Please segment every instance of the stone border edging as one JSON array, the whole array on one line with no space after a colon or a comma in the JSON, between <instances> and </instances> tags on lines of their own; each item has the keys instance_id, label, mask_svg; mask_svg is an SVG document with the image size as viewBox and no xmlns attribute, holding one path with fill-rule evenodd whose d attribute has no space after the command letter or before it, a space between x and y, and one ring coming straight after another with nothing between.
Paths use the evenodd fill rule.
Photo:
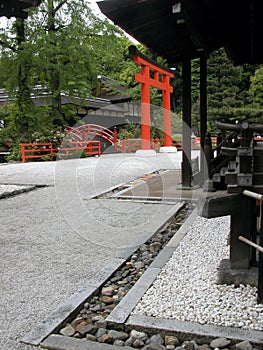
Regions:
<instances>
[{"instance_id":1,"label":"stone border edging","mask_svg":"<svg viewBox=\"0 0 263 350\"><path fill-rule=\"evenodd\" d=\"M197 209L196 207L180 228L175 235L167 244L158 255L151 264L134 286L120 302L106 319L106 322L118 328L123 328L130 315L130 314L146 291L154 281L157 276L163 267L168 261L172 255L176 248L180 243L181 239L185 236L190 226L194 221L197 216Z\"/></svg>"},{"instance_id":2,"label":"stone border edging","mask_svg":"<svg viewBox=\"0 0 263 350\"><path fill-rule=\"evenodd\" d=\"M110 345L108 344L89 341L85 339L77 339L60 335L50 335L42 344L41 342L41 347L51 349L58 350L121 350L134 350L133 348L125 346L120 348L119 346Z\"/></svg>"},{"instance_id":3,"label":"stone border edging","mask_svg":"<svg viewBox=\"0 0 263 350\"><path fill-rule=\"evenodd\" d=\"M242 330L238 328L209 325L202 325L198 323L194 322L179 321L174 319L162 319L135 314L130 316L126 325L127 328L136 329L142 331L147 331L166 332L172 334L181 338L186 334L190 335L191 339L196 338L205 338L206 341L210 342L216 338L225 338L233 340L244 341L246 340L253 344L259 345L263 344L262 334L260 331L250 330ZM189 335L188 338L186 336L185 340L189 340Z\"/></svg>"},{"instance_id":4,"label":"stone border edging","mask_svg":"<svg viewBox=\"0 0 263 350\"><path fill-rule=\"evenodd\" d=\"M38 186L36 185L16 185L18 184L13 185L7 184L9 185L3 184L0 185L9 186L13 186L22 187L21 189L17 189L13 191L8 192L4 192L1 194L0 195L0 199L4 199L8 198L21 194L30 192L38 188Z\"/></svg>"},{"instance_id":5,"label":"stone border edging","mask_svg":"<svg viewBox=\"0 0 263 350\"><path fill-rule=\"evenodd\" d=\"M91 279L87 281L86 287L73 294L65 303L60 306L40 323L22 338L18 341L30 345L39 346L50 334L56 332L61 327L66 324L68 320L74 317L81 309L88 298L92 297L105 282L110 278L112 274L122 266L125 262L138 248L143 243L139 238L135 241L133 246L122 250L105 266L100 270L99 279ZM172 217L182 208L185 203L184 202L173 205L162 222L155 232L146 232L143 236L144 243L159 231L162 230Z\"/></svg>"}]
</instances>

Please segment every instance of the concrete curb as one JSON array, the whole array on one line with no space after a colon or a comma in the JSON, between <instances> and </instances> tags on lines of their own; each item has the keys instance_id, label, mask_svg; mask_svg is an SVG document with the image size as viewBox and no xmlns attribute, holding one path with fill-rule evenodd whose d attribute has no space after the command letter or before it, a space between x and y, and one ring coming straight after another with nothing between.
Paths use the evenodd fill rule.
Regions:
<instances>
[{"instance_id":1,"label":"concrete curb","mask_svg":"<svg viewBox=\"0 0 263 350\"><path fill-rule=\"evenodd\" d=\"M20 342L30 345L38 346L42 342L51 334L55 332L64 325L78 313L86 302L86 300L96 293L101 286L111 277L138 248L142 244L152 237L157 232L163 229L169 221L182 207L185 203L178 203L172 206L158 228L155 232L146 232L141 238L134 242L134 245L125 249L120 250L112 260L99 271L99 279L91 279L87 281L87 286L71 296L65 303L60 306L51 314L21 339ZM142 295L144 293L146 286L144 288L143 281L141 283L142 287L140 287ZM61 348L53 348L57 350ZM143 237L143 242L141 241Z\"/></svg>"},{"instance_id":2,"label":"concrete curb","mask_svg":"<svg viewBox=\"0 0 263 350\"><path fill-rule=\"evenodd\" d=\"M238 328L208 325L202 325L198 323L181 321L176 320L172 319L161 319L134 314L135 315L130 316L126 324L127 329L137 329L137 330L154 332L155 331L159 333L165 332L172 334L176 336L182 340L192 340L193 338L196 340L201 338L210 343L214 338L226 338L231 340L244 341L246 340L253 344L259 345L263 344L262 332L258 331L248 330L242 330Z\"/></svg>"},{"instance_id":3,"label":"concrete curb","mask_svg":"<svg viewBox=\"0 0 263 350\"><path fill-rule=\"evenodd\" d=\"M42 344L41 342L41 347L50 349L51 350L106 350L120 350L119 346L104 344L96 342L94 342L84 339L76 339L74 338L57 335L50 335ZM125 346L120 349L126 350L129 350L133 348Z\"/></svg>"},{"instance_id":4,"label":"concrete curb","mask_svg":"<svg viewBox=\"0 0 263 350\"><path fill-rule=\"evenodd\" d=\"M161 270L171 257L174 252L176 248L180 244L180 240L184 237L188 230L191 224L193 223L197 216L197 209L194 210L174 236L170 241L158 255L151 264L134 286L127 294L123 300L118 304L106 320L110 324L117 328L123 328L125 323L128 319L132 311L138 303L141 298L153 282Z\"/></svg>"}]
</instances>

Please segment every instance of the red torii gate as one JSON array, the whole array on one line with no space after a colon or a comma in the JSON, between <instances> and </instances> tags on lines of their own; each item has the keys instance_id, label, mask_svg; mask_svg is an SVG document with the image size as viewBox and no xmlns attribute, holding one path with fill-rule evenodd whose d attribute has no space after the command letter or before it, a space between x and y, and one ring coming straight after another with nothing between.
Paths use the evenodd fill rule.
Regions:
<instances>
[{"instance_id":1,"label":"red torii gate","mask_svg":"<svg viewBox=\"0 0 263 350\"><path fill-rule=\"evenodd\" d=\"M164 134L164 146L172 146L171 126L170 105L170 93L174 90L170 84L170 78L174 78L174 74L171 70L160 65L156 62L146 57L141 53L137 49L135 46L130 46L129 51L135 63L141 66L141 73L135 73L135 80L141 84L141 127L142 149L150 149L150 141L151 137L150 133L151 129L150 97L150 87L154 87L163 91L163 105L164 113L163 111L164 122L163 126Z\"/></svg>"}]
</instances>

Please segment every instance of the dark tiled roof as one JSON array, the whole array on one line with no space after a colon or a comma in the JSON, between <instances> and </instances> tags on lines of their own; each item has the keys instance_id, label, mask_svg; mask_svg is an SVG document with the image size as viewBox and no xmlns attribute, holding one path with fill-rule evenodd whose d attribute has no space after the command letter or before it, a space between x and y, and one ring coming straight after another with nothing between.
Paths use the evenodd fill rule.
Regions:
<instances>
[{"instance_id":1,"label":"dark tiled roof","mask_svg":"<svg viewBox=\"0 0 263 350\"><path fill-rule=\"evenodd\" d=\"M0 0L0 16L6 16L7 18L14 17L27 18L27 10L32 7L37 6L41 3L41 0Z\"/></svg>"},{"instance_id":2,"label":"dark tiled roof","mask_svg":"<svg viewBox=\"0 0 263 350\"><path fill-rule=\"evenodd\" d=\"M262 43L263 23L263 0L257 0L152 0L106 0L98 2L101 11L115 23L140 42L144 44L155 53L165 58L171 64L182 61L184 49L191 58L200 57L200 52L204 51L208 54L224 46L228 54L235 64L250 63L263 63L263 47Z\"/></svg>"}]
</instances>

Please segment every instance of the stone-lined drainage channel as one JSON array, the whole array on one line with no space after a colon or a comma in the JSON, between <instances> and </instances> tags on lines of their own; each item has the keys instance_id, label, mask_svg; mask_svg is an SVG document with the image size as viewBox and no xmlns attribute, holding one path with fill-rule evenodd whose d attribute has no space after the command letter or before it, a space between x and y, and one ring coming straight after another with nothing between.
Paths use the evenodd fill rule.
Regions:
<instances>
[{"instance_id":1,"label":"stone-lined drainage channel","mask_svg":"<svg viewBox=\"0 0 263 350\"><path fill-rule=\"evenodd\" d=\"M106 320L115 308L141 277L160 252L181 227L186 219L193 210L193 206L189 203L184 203L182 207L161 231L157 231L152 237L138 248L132 255L97 291L93 296L86 301L83 308L74 319L67 323L67 325L60 329L57 333L66 336L81 339L85 339L101 343L112 344L119 346L124 346L130 336L126 333L112 329L108 329L108 324ZM138 348L139 342L138 339L133 345L131 341L128 342L130 346ZM143 336L145 342L148 337ZM142 346L142 338L140 343Z\"/></svg>"},{"instance_id":2,"label":"stone-lined drainage channel","mask_svg":"<svg viewBox=\"0 0 263 350\"><path fill-rule=\"evenodd\" d=\"M67 347L59 346L62 335L71 350L77 345L76 349L85 349L102 349L103 344L105 345L104 349L124 347L147 350L184 350L194 350L227 349L252 350L252 346L248 341L237 343L225 338L220 338L207 342L207 339L191 340L184 341L171 334L162 332L150 331L139 331L135 329L125 328L125 323L112 323L110 315L117 306L124 298L144 273L160 252L177 232L194 208L191 204L185 203L182 207L163 229L158 232L138 248L126 262L85 302L84 306L75 318L67 321L68 323L62 327L46 341L43 344L44 348L49 349L63 349L67 350ZM57 345L52 347L52 342Z\"/></svg>"}]
</instances>

